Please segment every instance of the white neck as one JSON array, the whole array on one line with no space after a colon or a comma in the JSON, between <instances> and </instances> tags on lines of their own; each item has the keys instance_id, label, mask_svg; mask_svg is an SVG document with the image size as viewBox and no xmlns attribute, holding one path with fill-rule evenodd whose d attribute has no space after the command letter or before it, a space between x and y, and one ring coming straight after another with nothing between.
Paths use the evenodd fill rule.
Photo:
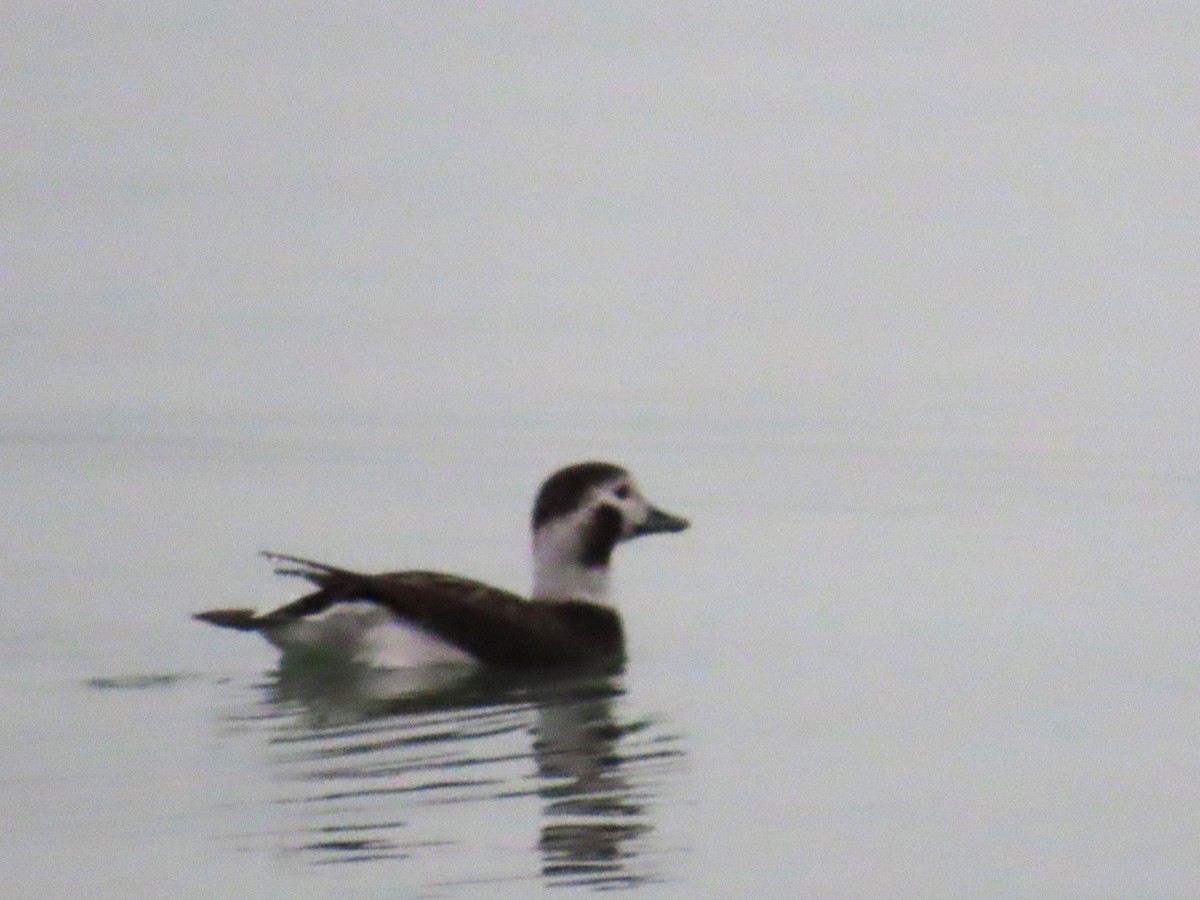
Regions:
<instances>
[{"instance_id":1,"label":"white neck","mask_svg":"<svg viewBox=\"0 0 1200 900\"><path fill-rule=\"evenodd\" d=\"M535 568L532 598L539 601L576 599L609 605L609 577L607 568L589 569L577 566L541 566L535 564Z\"/></svg>"},{"instance_id":2,"label":"white neck","mask_svg":"<svg viewBox=\"0 0 1200 900\"><path fill-rule=\"evenodd\" d=\"M533 537L534 570L532 598L539 601L576 599L609 605L609 571L607 566L587 567L578 562L581 555L580 532L576 522L569 518L546 523Z\"/></svg>"}]
</instances>

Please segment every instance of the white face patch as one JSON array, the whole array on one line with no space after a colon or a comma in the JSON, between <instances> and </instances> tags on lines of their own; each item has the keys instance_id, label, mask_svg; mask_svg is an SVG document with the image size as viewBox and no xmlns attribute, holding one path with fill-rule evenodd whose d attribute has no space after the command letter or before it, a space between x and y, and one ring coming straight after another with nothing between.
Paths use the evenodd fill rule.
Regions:
<instances>
[{"instance_id":1,"label":"white face patch","mask_svg":"<svg viewBox=\"0 0 1200 900\"><path fill-rule=\"evenodd\" d=\"M619 541L631 539L650 516L652 507L629 476L622 475L590 489L579 508L544 522L533 538L534 580L532 595L534 599L581 599L599 603L609 603L609 571L607 565L588 565L583 561L587 555L584 544L590 527L598 509L605 506L620 512Z\"/></svg>"},{"instance_id":2,"label":"white face patch","mask_svg":"<svg viewBox=\"0 0 1200 900\"><path fill-rule=\"evenodd\" d=\"M650 514L651 506L631 479L628 476L603 484L592 491L588 505L589 510L604 505L618 509L622 516L621 540L626 540L634 536L639 526L646 522Z\"/></svg>"},{"instance_id":3,"label":"white face patch","mask_svg":"<svg viewBox=\"0 0 1200 900\"><path fill-rule=\"evenodd\" d=\"M581 562L584 534L592 511L590 507L565 516L560 516L545 523L534 535L533 548L534 568L533 599L580 599L598 603L608 603L608 567L588 567Z\"/></svg>"}]
</instances>

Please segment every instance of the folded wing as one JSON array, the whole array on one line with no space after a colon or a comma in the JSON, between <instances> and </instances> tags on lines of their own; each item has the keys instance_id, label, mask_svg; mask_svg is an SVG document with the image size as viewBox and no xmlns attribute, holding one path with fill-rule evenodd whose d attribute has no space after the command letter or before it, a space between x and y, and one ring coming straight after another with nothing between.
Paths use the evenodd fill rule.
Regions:
<instances>
[{"instance_id":1,"label":"folded wing","mask_svg":"<svg viewBox=\"0 0 1200 900\"><path fill-rule=\"evenodd\" d=\"M359 573L293 556L263 554L279 564L276 573L304 578L318 588L313 592L254 620L254 625L247 625L240 610L213 611L206 620L229 627L266 629L300 617L318 614L339 602L364 600L379 604L395 616L461 648L485 664L519 667L553 666L619 659L623 654L623 632L619 615L608 607L577 600L531 602L515 594L474 580L435 572L413 571L379 574Z\"/></svg>"}]
</instances>

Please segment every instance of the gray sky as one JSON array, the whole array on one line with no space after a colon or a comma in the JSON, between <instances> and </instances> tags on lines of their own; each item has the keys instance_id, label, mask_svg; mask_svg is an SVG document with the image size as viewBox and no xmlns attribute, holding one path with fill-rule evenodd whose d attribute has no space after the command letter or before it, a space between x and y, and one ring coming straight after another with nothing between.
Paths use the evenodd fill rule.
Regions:
<instances>
[{"instance_id":1,"label":"gray sky","mask_svg":"<svg viewBox=\"0 0 1200 900\"><path fill-rule=\"evenodd\" d=\"M1089 5L880 3L850 8L519 4L153 5L93 4L78 6L15 5L0 14L4 216L0 220L0 417L20 422L142 414L196 416L322 414L338 408L389 418L418 412L602 408L728 412L836 402L907 406L932 389L963 401L1002 394L1046 419L1090 403L1101 416L1166 420L1193 408L1200 315L1196 217L1200 142L1195 16L1182 4Z\"/></svg>"}]
</instances>

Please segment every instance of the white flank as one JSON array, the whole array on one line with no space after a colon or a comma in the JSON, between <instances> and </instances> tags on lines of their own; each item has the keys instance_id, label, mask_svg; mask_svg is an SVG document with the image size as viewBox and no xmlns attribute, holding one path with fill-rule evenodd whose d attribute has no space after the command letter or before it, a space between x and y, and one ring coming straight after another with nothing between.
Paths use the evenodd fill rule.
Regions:
<instances>
[{"instance_id":1,"label":"white flank","mask_svg":"<svg viewBox=\"0 0 1200 900\"><path fill-rule=\"evenodd\" d=\"M349 601L336 603L318 614L301 618L264 632L265 638L282 650L296 650L345 658L361 665L385 668L405 668L450 663L477 662L467 652L427 632L399 620L384 608L370 601Z\"/></svg>"}]
</instances>

